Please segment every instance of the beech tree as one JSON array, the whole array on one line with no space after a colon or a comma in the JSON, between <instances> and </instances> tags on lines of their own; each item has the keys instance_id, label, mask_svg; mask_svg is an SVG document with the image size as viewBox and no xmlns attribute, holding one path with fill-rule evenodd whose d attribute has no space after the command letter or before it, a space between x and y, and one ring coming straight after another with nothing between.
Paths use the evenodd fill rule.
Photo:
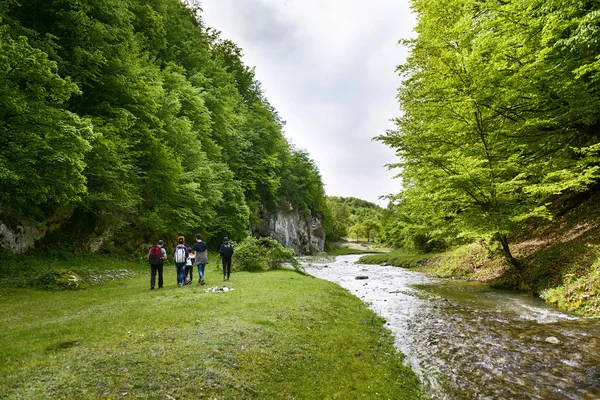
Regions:
<instances>
[{"instance_id":1,"label":"beech tree","mask_svg":"<svg viewBox=\"0 0 600 400\"><path fill-rule=\"evenodd\" d=\"M0 221L14 226L52 223L56 238L75 248L84 250L90 238L101 236L124 247L184 234L203 233L206 239L219 241L224 236L243 238L250 225L260 223L261 210L275 212L290 205L305 215L315 215L329 225L323 185L318 170L307 154L293 149L284 137L282 119L264 96L253 69L242 62L242 49L205 25L199 8L190 9L180 0L30 0L25 2L10 0L0 3L0 168Z\"/></svg>"},{"instance_id":2,"label":"beech tree","mask_svg":"<svg viewBox=\"0 0 600 400\"><path fill-rule=\"evenodd\" d=\"M583 190L598 178L598 109L600 99L597 88L599 47L597 38L590 33L598 31L598 6L596 2L541 1L521 0L510 2L455 0L442 3L414 0L412 6L418 16L417 38L403 42L412 51L406 63L397 68L404 80L397 96L404 114L396 120L397 128L377 138L397 150L403 187L398 206L407 203L413 221L427 221L430 231L443 236L451 231L459 237L490 237L499 241L508 260L514 262L507 237L531 217L551 217L546 206L549 196L570 191Z\"/></svg>"},{"instance_id":3,"label":"beech tree","mask_svg":"<svg viewBox=\"0 0 600 400\"><path fill-rule=\"evenodd\" d=\"M35 222L46 216L48 209L55 214L68 215L87 193L84 157L91 147L88 142L94 137L88 120L66 110L66 101L79 90L74 83L60 76L55 62L51 61L45 53L31 46L26 36L11 38L6 25L0 25L0 101L0 188L0 209L5 223L15 224L19 221Z\"/></svg>"}]
</instances>

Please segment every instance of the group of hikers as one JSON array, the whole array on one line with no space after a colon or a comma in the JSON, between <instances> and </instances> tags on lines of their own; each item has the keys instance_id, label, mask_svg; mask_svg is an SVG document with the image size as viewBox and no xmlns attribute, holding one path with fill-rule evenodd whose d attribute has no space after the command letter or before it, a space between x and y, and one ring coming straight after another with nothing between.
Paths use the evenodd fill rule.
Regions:
<instances>
[{"instance_id":1,"label":"group of hikers","mask_svg":"<svg viewBox=\"0 0 600 400\"><path fill-rule=\"evenodd\" d=\"M202 239L201 234L195 234L196 241L192 247L185 247L185 236L178 236L178 243L174 249L173 256L177 273L177 280L178 288L193 282L193 266L196 265L198 273L198 285L205 285L204 275L205 267L208 262L208 245ZM156 276L158 273L158 288L163 288L163 267L164 263L167 259L167 253L163 246L165 241L159 240L156 245L152 246L148 252L147 259L151 268L150 289L154 290L156 282ZM223 281L228 281L230 278L232 258L234 250L230 242L228 237L225 237L219 251L222 260L223 276Z\"/></svg>"}]
</instances>

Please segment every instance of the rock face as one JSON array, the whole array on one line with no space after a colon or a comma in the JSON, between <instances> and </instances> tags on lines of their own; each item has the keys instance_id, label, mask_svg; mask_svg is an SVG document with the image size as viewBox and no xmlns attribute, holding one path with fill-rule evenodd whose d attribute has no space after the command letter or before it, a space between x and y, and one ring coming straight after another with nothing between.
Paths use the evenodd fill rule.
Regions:
<instances>
[{"instance_id":1,"label":"rock face","mask_svg":"<svg viewBox=\"0 0 600 400\"><path fill-rule=\"evenodd\" d=\"M295 210L281 211L276 214L262 214L263 222L257 227L253 229L253 233L262 236L267 236L279 242L282 246L293 249L298 255L303 254L315 254L324 251L325 239L325 231L323 225L318 219L313 217L307 218L303 217Z\"/></svg>"},{"instance_id":2,"label":"rock face","mask_svg":"<svg viewBox=\"0 0 600 400\"><path fill-rule=\"evenodd\" d=\"M27 226L19 226L13 229L0 222L0 247L8 249L14 253L22 253L34 247L35 241L43 237L48 229L44 226L37 227Z\"/></svg>"}]
</instances>

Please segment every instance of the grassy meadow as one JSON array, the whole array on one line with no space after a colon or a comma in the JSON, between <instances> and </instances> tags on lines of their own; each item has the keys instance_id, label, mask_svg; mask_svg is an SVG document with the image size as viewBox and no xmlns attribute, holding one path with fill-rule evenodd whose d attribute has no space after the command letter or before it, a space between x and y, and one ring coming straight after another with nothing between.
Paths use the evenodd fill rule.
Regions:
<instances>
[{"instance_id":1,"label":"grassy meadow","mask_svg":"<svg viewBox=\"0 0 600 400\"><path fill-rule=\"evenodd\" d=\"M146 264L111 262L105 268L124 268L131 272L123 278L102 280L81 290L49 290L10 287L4 279L0 292L0 399L78 399L97 398L200 399L420 399L417 379L412 372L405 367L382 320L350 293L334 284L287 270L258 273L233 272L230 282L224 282L214 262L207 266L206 286L190 285L177 289L174 266L165 264L165 288L149 291L149 269ZM80 270L82 261L55 262L53 268ZM234 289L227 292L207 292L210 288L224 286ZM88 268L100 268L100 259L91 262Z\"/></svg>"},{"instance_id":2,"label":"grassy meadow","mask_svg":"<svg viewBox=\"0 0 600 400\"><path fill-rule=\"evenodd\" d=\"M359 260L359 262L364 264L385 265L407 268L417 268L423 265L424 261L429 259L429 258L437 256L436 254L415 254L403 249L397 249L384 253L374 254L362 256Z\"/></svg>"}]
</instances>

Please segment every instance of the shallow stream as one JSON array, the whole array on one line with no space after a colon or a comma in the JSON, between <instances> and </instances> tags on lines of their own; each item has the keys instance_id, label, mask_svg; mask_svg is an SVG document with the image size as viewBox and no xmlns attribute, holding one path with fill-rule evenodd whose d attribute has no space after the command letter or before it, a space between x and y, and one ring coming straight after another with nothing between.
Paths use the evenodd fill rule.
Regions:
<instances>
[{"instance_id":1,"label":"shallow stream","mask_svg":"<svg viewBox=\"0 0 600 400\"><path fill-rule=\"evenodd\" d=\"M306 264L307 273L337 283L368 303L375 312L385 318L387 326L394 335L396 347L407 356L405 361L419 376L426 396L435 400L475 399L600 399L600 320L581 318L560 312L547 306L541 299L525 294L489 289L485 284L430 278L421 273L395 267L354 264L360 256L338 256L335 262L315 261Z\"/></svg>"}]
</instances>

